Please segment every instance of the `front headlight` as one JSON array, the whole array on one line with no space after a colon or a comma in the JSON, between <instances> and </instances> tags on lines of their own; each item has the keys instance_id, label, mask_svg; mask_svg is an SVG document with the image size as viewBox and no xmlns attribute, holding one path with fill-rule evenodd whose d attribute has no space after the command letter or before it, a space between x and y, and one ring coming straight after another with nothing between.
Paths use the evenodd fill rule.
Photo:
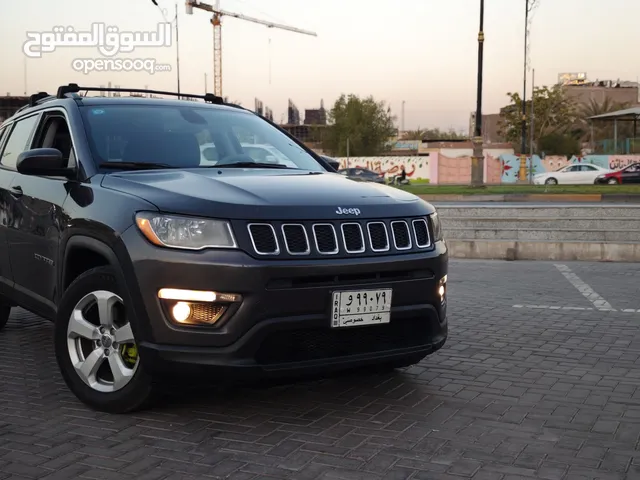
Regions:
<instances>
[{"instance_id":1,"label":"front headlight","mask_svg":"<svg viewBox=\"0 0 640 480\"><path fill-rule=\"evenodd\" d=\"M141 212L136 215L136 224L145 237L153 244L160 246L183 249L198 250L209 248L238 248L230 224L226 221L147 212Z\"/></svg>"},{"instance_id":2,"label":"front headlight","mask_svg":"<svg viewBox=\"0 0 640 480\"><path fill-rule=\"evenodd\" d=\"M439 217L437 213L433 213L433 214L429 216L431 222L432 232L434 238L433 241L434 243L443 240L441 225Z\"/></svg>"}]
</instances>

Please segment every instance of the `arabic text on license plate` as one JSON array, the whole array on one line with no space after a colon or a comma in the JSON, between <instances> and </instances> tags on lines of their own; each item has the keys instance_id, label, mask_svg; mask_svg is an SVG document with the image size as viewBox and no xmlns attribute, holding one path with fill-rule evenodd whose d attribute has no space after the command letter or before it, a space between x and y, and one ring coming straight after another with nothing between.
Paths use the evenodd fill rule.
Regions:
<instances>
[{"instance_id":1,"label":"arabic text on license plate","mask_svg":"<svg viewBox=\"0 0 640 480\"><path fill-rule=\"evenodd\" d=\"M392 295L392 289L378 289L373 290L339 291L333 292L332 313L331 324L333 328L386 323L390 323L390 315Z\"/></svg>"}]
</instances>

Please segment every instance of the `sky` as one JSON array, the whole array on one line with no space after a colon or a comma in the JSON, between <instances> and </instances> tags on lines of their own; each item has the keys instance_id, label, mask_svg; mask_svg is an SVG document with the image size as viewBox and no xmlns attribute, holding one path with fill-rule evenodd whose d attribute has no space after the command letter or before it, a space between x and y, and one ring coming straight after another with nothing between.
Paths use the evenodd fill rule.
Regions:
<instances>
[{"instance_id":1,"label":"sky","mask_svg":"<svg viewBox=\"0 0 640 480\"><path fill-rule=\"evenodd\" d=\"M273 110L275 121L285 120L288 98L301 110L319 107L321 99L328 108L342 94L371 95L389 105L401 125L401 104L405 102L404 127L408 129L440 127L468 131L469 113L475 109L477 68L477 38L480 0L239 0L221 0L222 9L317 32L317 38L271 28L230 17L222 18L223 95L252 109L256 97ZM54 26L72 27L76 31L90 31L92 22L100 22L123 31L157 31L159 23L175 19L175 0L157 0L160 9L149 0L0 0L0 41L2 56L0 72L0 95L53 91L61 84L73 83L95 86L111 83L133 88L177 89L177 80L175 35L170 46L139 48L133 52L119 54L119 58L153 58L157 64L170 64L170 72L77 72L71 67L74 59L104 59L95 47L61 47L38 58L28 58L23 51L28 32L51 32ZM587 72L589 79L618 79L636 81L640 73L640 61L631 51L637 37L640 2L633 0L540 0L532 20L530 58L537 85L554 83L561 72ZM508 102L507 91L522 91L524 51L524 0L485 0L485 45L483 113L494 113ZM207 91L213 91L213 40L209 14L199 9L187 16L182 0L178 4L181 92L203 93L207 77Z\"/></svg>"}]
</instances>

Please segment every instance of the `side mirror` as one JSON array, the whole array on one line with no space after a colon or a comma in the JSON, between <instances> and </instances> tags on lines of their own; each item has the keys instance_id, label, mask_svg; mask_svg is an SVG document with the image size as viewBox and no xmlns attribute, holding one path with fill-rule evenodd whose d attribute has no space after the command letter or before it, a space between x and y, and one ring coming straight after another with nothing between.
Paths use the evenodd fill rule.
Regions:
<instances>
[{"instance_id":1,"label":"side mirror","mask_svg":"<svg viewBox=\"0 0 640 480\"><path fill-rule=\"evenodd\" d=\"M25 175L44 176L58 176L69 177L75 173L75 168L69 168L66 161L59 150L50 148L38 148L22 152L18 157L16 167L18 172Z\"/></svg>"},{"instance_id":2,"label":"side mirror","mask_svg":"<svg viewBox=\"0 0 640 480\"><path fill-rule=\"evenodd\" d=\"M340 163L339 161L331 160L330 161L328 160L329 165L336 171L340 169Z\"/></svg>"}]
</instances>

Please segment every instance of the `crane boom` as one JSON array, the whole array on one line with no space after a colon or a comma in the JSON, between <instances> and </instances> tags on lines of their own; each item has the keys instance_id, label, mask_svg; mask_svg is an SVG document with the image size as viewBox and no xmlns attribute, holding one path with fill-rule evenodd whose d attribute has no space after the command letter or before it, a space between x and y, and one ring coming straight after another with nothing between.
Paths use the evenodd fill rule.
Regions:
<instances>
[{"instance_id":1,"label":"crane boom","mask_svg":"<svg viewBox=\"0 0 640 480\"><path fill-rule=\"evenodd\" d=\"M220 9L219 6L219 0L216 0L215 6L196 0L185 0L186 14L192 14L194 8L206 11L213 14L211 21L214 31L214 94L222 97L222 54L221 43L222 39L221 30L221 16L227 16L266 26L268 28L274 28L311 36L317 37L317 33L307 30L300 29L286 25L263 20L257 18Z\"/></svg>"},{"instance_id":2,"label":"crane boom","mask_svg":"<svg viewBox=\"0 0 640 480\"><path fill-rule=\"evenodd\" d=\"M248 16L241 14L226 11L226 10L218 9L220 10L212 10L212 12L217 14L231 17L263 25L269 28L275 28L289 31L293 32L307 35L317 37L316 33L311 31L300 29L286 25L272 22L265 21L257 18Z\"/></svg>"}]
</instances>

